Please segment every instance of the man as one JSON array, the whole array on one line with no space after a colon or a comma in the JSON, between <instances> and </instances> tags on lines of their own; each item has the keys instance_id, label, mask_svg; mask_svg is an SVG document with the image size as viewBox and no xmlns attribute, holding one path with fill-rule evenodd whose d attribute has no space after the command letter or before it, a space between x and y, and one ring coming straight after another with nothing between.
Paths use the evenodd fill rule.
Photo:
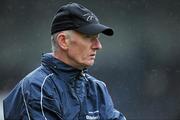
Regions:
<instances>
[{"instance_id":1,"label":"man","mask_svg":"<svg viewBox=\"0 0 180 120\"><path fill-rule=\"evenodd\" d=\"M61 7L53 18L51 30L52 37L52 53L47 53L42 56L42 62L41 66L36 69L19 82L9 95L4 101L4 114L5 120L12 120L10 119L23 120L125 120L125 117L118 111L114 108L113 103L107 89L105 84L88 74L87 68L93 65L95 58L97 50L101 49L102 46L99 40L99 32L109 36L113 35L113 30L105 25L100 24L98 19L91 11L79 4L75 3L71 3Z\"/></svg>"}]
</instances>

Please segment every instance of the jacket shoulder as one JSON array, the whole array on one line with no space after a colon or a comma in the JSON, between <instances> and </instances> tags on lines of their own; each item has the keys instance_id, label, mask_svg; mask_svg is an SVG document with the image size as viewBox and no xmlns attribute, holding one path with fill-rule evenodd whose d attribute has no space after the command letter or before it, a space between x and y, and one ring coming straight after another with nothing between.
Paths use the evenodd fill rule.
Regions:
<instances>
[{"instance_id":1,"label":"jacket shoulder","mask_svg":"<svg viewBox=\"0 0 180 120\"><path fill-rule=\"evenodd\" d=\"M32 82L38 79L38 80L45 77L45 76L49 74L45 72L45 68L42 66L41 66L37 68L25 76L22 80L30 82Z\"/></svg>"},{"instance_id":2,"label":"jacket shoulder","mask_svg":"<svg viewBox=\"0 0 180 120\"><path fill-rule=\"evenodd\" d=\"M48 95L52 96L53 93L52 92L51 88L53 88L53 83L52 81L53 77L53 73L50 73L52 72L46 70L43 66L41 66L39 67L27 75L21 80L21 84L22 88L25 93L29 93L29 99L35 100L35 99L39 100L41 95L41 93L42 89L45 94L46 92L46 95Z\"/></svg>"}]
</instances>

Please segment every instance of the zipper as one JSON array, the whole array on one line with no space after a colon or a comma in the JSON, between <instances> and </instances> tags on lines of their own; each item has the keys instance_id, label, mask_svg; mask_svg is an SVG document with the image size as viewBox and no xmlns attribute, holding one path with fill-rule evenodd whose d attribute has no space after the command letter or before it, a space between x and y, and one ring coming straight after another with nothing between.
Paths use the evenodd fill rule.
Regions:
<instances>
[{"instance_id":1,"label":"zipper","mask_svg":"<svg viewBox=\"0 0 180 120\"><path fill-rule=\"evenodd\" d=\"M79 97L76 93L76 96L80 105L80 110L78 118L80 119L81 115L82 106L82 102L81 102Z\"/></svg>"},{"instance_id":2,"label":"zipper","mask_svg":"<svg viewBox=\"0 0 180 120\"><path fill-rule=\"evenodd\" d=\"M80 109L79 116L78 115L79 120L81 119L82 115L81 116L82 110L82 106L83 108L82 103L79 97L75 91L75 93L77 98L80 105ZM80 74L81 77L82 75L83 79L84 77L87 82L87 77L86 79L85 74L83 70L82 70Z\"/></svg>"}]
</instances>

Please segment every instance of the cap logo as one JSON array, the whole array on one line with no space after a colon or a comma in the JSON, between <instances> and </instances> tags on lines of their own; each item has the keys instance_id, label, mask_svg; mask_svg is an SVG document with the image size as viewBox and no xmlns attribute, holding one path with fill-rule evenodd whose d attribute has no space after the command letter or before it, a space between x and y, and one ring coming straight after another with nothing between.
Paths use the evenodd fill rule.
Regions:
<instances>
[{"instance_id":1,"label":"cap logo","mask_svg":"<svg viewBox=\"0 0 180 120\"><path fill-rule=\"evenodd\" d=\"M87 13L82 16L87 17L86 20L89 21L93 20L94 18L97 22L97 19L95 15L91 13Z\"/></svg>"}]
</instances>

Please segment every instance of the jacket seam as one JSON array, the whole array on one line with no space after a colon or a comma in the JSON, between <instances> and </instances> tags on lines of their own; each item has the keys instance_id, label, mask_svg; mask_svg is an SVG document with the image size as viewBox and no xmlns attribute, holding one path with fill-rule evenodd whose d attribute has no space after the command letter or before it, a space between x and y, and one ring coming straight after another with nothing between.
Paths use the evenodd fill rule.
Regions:
<instances>
[{"instance_id":1,"label":"jacket seam","mask_svg":"<svg viewBox=\"0 0 180 120\"><path fill-rule=\"evenodd\" d=\"M43 81L42 85L41 86L41 97L40 101L41 111L43 116L45 120L47 120L47 119L44 112L43 107L43 88L45 83L48 78L49 77L53 75L53 73L52 73L48 75L47 75Z\"/></svg>"},{"instance_id":2,"label":"jacket seam","mask_svg":"<svg viewBox=\"0 0 180 120\"><path fill-rule=\"evenodd\" d=\"M23 88L24 80L23 80L21 85L22 89L21 87L22 91L21 90L23 97L23 99L25 106L28 117L29 120L32 120L30 118L29 111L27 105L27 101L26 103L24 92Z\"/></svg>"}]
</instances>

